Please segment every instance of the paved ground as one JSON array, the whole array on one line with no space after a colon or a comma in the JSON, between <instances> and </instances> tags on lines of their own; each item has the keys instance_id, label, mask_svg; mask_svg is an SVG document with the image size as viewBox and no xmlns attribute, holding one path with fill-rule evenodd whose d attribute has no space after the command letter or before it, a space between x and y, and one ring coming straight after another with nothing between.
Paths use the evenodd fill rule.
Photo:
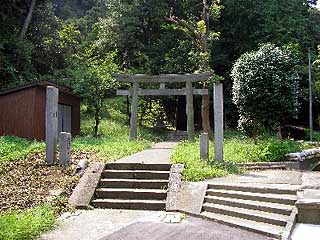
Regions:
<instances>
[{"instance_id":1,"label":"paved ground","mask_svg":"<svg viewBox=\"0 0 320 240\"><path fill-rule=\"evenodd\" d=\"M154 144L151 149L147 149L145 150L129 156L116 161L118 163L136 163L157 164L169 164L171 155L173 153L174 149L178 144L180 142L159 142L161 143Z\"/></svg>"},{"instance_id":2,"label":"paved ground","mask_svg":"<svg viewBox=\"0 0 320 240\"><path fill-rule=\"evenodd\" d=\"M240 240L264 240L271 239L261 235L223 225L218 223L186 216L181 223L164 223L163 219L167 216L165 212L147 211L118 210L104 209L96 209L89 211L80 210L76 212L75 216L71 216L67 218L62 218L58 227L53 231L40 237L43 240L172 240Z\"/></svg>"},{"instance_id":3,"label":"paved ground","mask_svg":"<svg viewBox=\"0 0 320 240\"><path fill-rule=\"evenodd\" d=\"M116 240L151 240L155 239L167 240L171 239L178 240L209 240L256 239L269 239L263 236L235 228L230 227L213 222L195 218L187 217L181 224L168 224L163 222L166 212L141 211L96 209L89 211L77 211L80 215L61 220L60 224L54 231L42 236L43 240ZM219 178L210 179L206 182L220 183L243 184L290 188L305 188L316 189L320 187L320 172L283 171L279 170L268 170L266 171L255 171L240 175L235 175ZM304 240L303 235L310 234L310 226L300 225L295 232L295 236L294 240ZM319 226L312 226L312 230L319 229ZM195 183L196 185L202 183Z\"/></svg>"},{"instance_id":4,"label":"paved ground","mask_svg":"<svg viewBox=\"0 0 320 240\"><path fill-rule=\"evenodd\" d=\"M264 170L262 171L253 171L238 175L230 175L225 177L209 179L205 182L216 183L223 183L238 184L267 185L275 187L303 188L320 188L320 172L302 171L275 170Z\"/></svg>"},{"instance_id":5,"label":"paved ground","mask_svg":"<svg viewBox=\"0 0 320 240\"><path fill-rule=\"evenodd\" d=\"M318 225L306 224L302 224L298 223L295 228L291 237L291 240L319 240L320 232L320 226Z\"/></svg>"}]
</instances>

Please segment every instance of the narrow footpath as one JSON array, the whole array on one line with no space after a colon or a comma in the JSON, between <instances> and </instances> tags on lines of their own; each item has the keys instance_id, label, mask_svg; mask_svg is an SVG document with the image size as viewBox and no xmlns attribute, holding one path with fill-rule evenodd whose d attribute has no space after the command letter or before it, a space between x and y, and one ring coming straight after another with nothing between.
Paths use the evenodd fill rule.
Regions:
<instances>
[{"instance_id":1,"label":"narrow footpath","mask_svg":"<svg viewBox=\"0 0 320 240\"><path fill-rule=\"evenodd\" d=\"M175 147L180 143L178 142L160 142L155 144L149 149L147 149L129 156L116 161L116 163L135 163L154 164L169 164L170 162L170 158L173 152Z\"/></svg>"}]
</instances>

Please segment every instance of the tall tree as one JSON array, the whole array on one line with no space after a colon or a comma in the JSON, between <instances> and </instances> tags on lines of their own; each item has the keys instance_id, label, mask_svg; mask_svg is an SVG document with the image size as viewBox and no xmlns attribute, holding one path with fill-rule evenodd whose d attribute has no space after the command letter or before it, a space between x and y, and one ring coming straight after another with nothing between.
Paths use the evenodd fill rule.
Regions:
<instances>
[{"instance_id":1,"label":"tall tree","mask_svg":"<svg viewBox=\"0 0 320 240\"><path fill-rule=\"evenodd\" d=\"M209 40L212 40L218 34L210 29L210 17L214 20L218 19L220 15L221 8L220 0L215 0L211 1L207 0L203 0L198 2L197 6L202 6L200 16L194 16L189 19L184 19L184 17L179 15L178 10L175 5L172 6L169 15L166 19L169 22L184 30L193 40L194 44L197 48L199 52L199 57L200 61L198 70L201 71L211 70L213 68L210 67L209 60L210 52L211 48L208 48ZM202 96L202 127L204 132L210 133L210 129L209 108L210 105L209 96ZM203 82L203 88L207 87L207 82Z\"/></svg>"},{"instance_id":2,"label":"tall tree","mask_svg":"<svg viewBox=\"0 0 320 240\"><path fill-rule=\"evenodd\" d=\"M36 2L36 0L32 0L29 8L28 13L26 17L20 34L20 38L24 38L26 34L28 29L31 22L32 16L35 8Z\"/></svg>"}]
</instances>

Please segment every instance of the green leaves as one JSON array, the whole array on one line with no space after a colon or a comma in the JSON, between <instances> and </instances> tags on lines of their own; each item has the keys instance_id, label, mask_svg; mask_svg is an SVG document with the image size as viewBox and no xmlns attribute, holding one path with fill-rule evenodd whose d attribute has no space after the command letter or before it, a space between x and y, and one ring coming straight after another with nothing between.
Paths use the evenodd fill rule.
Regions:
<instances>
[{"instance_id":1,"label":"green leaves","mask_svg":"<svg viewBox=\"0 0 320 240\"><path fill-rule=\"evenodd\" d=\"M202 20L201 20L197 22L197 27L196 31L201 34L205 34L206 32L206 26L204 21Z\"/></svg>"},{"instance_id":2,"label":"green leaves","mask_svg":"<svg viewBox=\"0 0 320 240\"><path fill-rule=\"evenodd\" d=\"M78 43L78 39L80 35L80 31L79 31L77 26L73 23L66 23L68 24L64 24L61 29L58 30L58 34L60 42L60 47L63 48L67 46L73 45Z\"/></svg>"},{"instance_id":3,"label":"green leaves","mask_svg":"<svg viewBox=\"0 0 320 240\"><path fill-rule=\"evenodd\" d=\"M297 100L299 92L298 87L298 83L299 77L296 71L297 58L287 50L284 50L271 44L264 44L256 51L243 54L235 63L232 70L231 76L233 80L233 101L239 110L240 118L238 123L240 128L248 134L252 136L265 128L274 130L295 114L299 106Z\"/></svg>"},{"instance_id":4,"label":"green leaves","mask_svg":"<svg viewBox=\"0 0 320 240\"><path fill-rule=\"evenodd\" d=\"M223 8L222 4L221 6L221 1L219 0L214 0L210 7L209 12L211 18L215 20L219 19L220 17L221 12Z\"/></svg>"}]
</instances>

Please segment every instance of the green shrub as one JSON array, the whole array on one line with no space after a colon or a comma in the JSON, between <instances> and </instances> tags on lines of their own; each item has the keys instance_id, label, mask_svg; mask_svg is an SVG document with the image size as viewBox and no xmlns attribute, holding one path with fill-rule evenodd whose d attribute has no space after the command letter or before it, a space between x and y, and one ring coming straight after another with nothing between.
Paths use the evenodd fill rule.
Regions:
<instances>
[{"instance_id":1,"label":"green shrub","mask_svg":"<svg viewBox=\"0 0 320 240\"><path fill-rule=\"evenodd\" d=\"M258 146L259 156L259 160L262 161L283 161L284 159L285 154L295 152L301 151L302 150L302 146L298 143L293 141L288 140L284 140L272 138L271 138L266 141L261 143L260 142Z\"/></svg>"},{"instance_id":2,"label":"green shrub","mask_svg":"<svg viewBox=\"0 0 320 240\"><path fill-rule=\"evenodd\" d=\"M50 206L46 205L42 205L34 208L21 211L14 211L3 214L0 214L0 239L7 240L30 240L34 239L39 236L43 232L49 230L53 227L55 220L56 215L54 209Z\"/></svg>"},{"instance_id":3,"label":"green shrub","mask_svg":"<svg viewBox=\"0 0 320 240\"><path fill-rule=\"evenodd\" d=\"M318 142L320 142L320 132L318 131L313 131L313 141ZM310 129L305 129L305 140L308 141L310 140Z\"/></svg>"},{"instance_id":4,"label":"green shrub","mask_svg":"<svg viewBox=\"0 0 320 240\"><path fill-rule=\"evenodd\" d=\"M297 95L298 88L297 84L299 79L296 69L297 64L297 60L291 52L282 49L272 44L264 44L256 51L243 54L234 64L231 75L233 82L233 101L238 108L240 117L238 123L240 129L250 136L254 136L261 133L265 129L276 129L288 119L294 116L298 109Z\"/></svg>"}]
</instances>

